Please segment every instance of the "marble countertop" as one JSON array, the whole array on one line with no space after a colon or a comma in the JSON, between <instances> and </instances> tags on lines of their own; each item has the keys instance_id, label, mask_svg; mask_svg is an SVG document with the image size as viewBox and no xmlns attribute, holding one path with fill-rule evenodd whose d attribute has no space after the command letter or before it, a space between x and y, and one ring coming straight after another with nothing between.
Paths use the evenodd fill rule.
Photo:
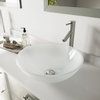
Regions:
<instances>
[{"instance_id":1,"label":"marble countertop","mask_svg":"<svg viewBox=\"0 0 100 100\"><path fill-rule=\"evenodd\" d=\"M51 84L38 81L37 81L32 77L27 75L23 72L20 69L16 64L16 60L17 54L12 53L8 51L1 49L0 50L0 67L6 72L24 85L25 89L26 88L35 95L42 100L100 100L100 68L98 68L94 66L87 64L83 64L81 69L75 75L69 79L59 83Z\"/></svg>"}]
</instances>

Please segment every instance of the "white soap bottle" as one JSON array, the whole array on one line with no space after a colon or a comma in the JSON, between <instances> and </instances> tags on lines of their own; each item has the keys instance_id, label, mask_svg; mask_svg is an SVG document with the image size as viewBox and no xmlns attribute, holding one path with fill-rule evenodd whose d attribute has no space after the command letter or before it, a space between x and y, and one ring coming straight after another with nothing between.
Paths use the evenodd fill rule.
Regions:
<instances>
[{"instance_id":1,"label":"white soap bottle","mask_svg":"<svg viewBox=\"0 0 100 100\"><path fill-rule=\"evenodd\" d=\"M28 37L26 32L26 28L23 27L22 30L23 28L22 39L22 43L23 47L26 47L28 43L27 44L27 39Z\"/></svg>"}]
</instances>

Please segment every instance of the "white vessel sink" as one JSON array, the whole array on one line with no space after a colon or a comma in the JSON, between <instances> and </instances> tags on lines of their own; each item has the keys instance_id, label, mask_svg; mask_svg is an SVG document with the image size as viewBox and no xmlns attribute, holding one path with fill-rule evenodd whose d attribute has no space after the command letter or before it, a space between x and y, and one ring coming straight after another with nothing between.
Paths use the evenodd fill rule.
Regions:
<instances>
[{"instance_id":1,"label":"white vessel sink","mask_svg":"<svg viewBox=\"0 0 100 100\"><path fill-rule=\"evenodd\" d=\"M49 82L57 82L62 81L69 78L70 77L76 73L80 68L83 63L83 57L80 52L79 52L75 49L71 47L67 46L63 44L49 43L45 43L43 44L38 44L27 47L21 51L18 55L17 59L16 60L17 65L21 68L21 70L31 77L36 79L39 80Z\"/></svg>"}]
</instances>

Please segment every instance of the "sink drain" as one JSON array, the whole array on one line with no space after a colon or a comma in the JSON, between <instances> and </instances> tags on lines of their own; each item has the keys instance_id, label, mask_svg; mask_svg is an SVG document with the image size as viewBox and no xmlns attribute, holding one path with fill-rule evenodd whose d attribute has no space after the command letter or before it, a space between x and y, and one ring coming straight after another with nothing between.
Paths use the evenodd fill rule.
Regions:
<instances>
[{"instance_id":1,"label":"sink drain","mask_svg":"<svg viewBox=\"0 0 100 100\"><path fill-rule=\"evenodd\" d=\"M47 71L46 69L45 75L55 75L57 73L52 69L48 69Z\"/></svg>"}]
</instances>

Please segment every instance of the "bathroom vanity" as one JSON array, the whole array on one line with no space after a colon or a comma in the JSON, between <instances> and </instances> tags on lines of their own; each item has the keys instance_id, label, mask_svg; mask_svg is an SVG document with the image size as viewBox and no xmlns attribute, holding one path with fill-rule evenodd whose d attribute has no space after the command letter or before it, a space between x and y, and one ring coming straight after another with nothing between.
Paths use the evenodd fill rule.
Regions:
<instances>
[{"instance_id":1,"label":"bathroom vanity","mask_svg":"<svg viewBox=\"0 0 100 100\"><path fill-rule=\"evenodd\" d=\"M100 68L95 67L97 66L90 65L86 63L83 64L82 67L79 72L77 72L74 76L69 79L59 83L56 83L52 84L39 81L37 81L30 76L29 76L20 70L20 69L16 64L16 60L17 54L16 54L3 50L4 49L0 49L0 65L1 67L6 73L14 78L19 81L19 83L23 84L23 86L33 94L42 100L67 100L65 99L72 100L100 100Z\"/></svg>"},{"instance_id":2,"label":"bathroom vanity","mask_svg":"<svg viewBox=\"0 0 100 100\"><path fill-rule=\"evenodd\" d=\"M40 99L41 100L100 100L100 68L96 66L94 66L88 63L84 63L81 67L80 69L75 75L68 79L61 82L53 83L48 83L43 81L39 81L34 78L31 76L22 71L16 63L16 59L18 55L2 49L0 47L0 66L8 75L9 76L13 77L16 80L21 84L34 95ZM44 7L45 5L45 11L48 11L67 14L80 15L96 17L100 17L100 10L83 8L75 8L74 10L74 7L65 7L53 6L49 6L47 0L44 1L46 1ZM10 79L10 81L12 81L12 85L14 85L13 82L13 80ZM18 87L18 84L16 84L16 85L12 87ZM19 89L18 93L20 91L20 87ZM30 69L31 70L30 66L28 66ZM62 19L65 17L61 17ZM40 18L40 15L39 16Z\"/></svg>"}]
</instances>

